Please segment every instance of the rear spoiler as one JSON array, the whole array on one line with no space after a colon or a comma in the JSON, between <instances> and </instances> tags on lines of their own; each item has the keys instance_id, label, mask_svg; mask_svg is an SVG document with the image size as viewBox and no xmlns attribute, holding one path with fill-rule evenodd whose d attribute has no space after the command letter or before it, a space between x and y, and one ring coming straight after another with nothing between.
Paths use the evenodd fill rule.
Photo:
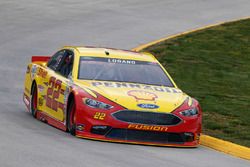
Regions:
<instances>
[{"instance_id":1,"label":"rear spoiler","mask_svg":"<svg viewBox=\"0 0 250 167\"><path fill-rule=\"evenodd\" d=\"M50 58L50 56L32 56L31 61L34 62L47 62Z\"/></svg>"}]
</instances>

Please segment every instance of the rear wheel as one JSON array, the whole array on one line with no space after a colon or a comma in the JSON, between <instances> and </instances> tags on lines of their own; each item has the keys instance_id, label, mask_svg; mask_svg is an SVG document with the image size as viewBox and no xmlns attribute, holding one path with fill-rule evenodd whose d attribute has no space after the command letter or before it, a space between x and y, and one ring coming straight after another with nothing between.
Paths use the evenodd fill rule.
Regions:
<instances>
[{"instance_id":1,"label":"rear wheel","mask_svg":"<svg viewBox=\"0 0 250 167\"><path fill-rule=\"evenodd\" d=\"M70 134L74 136L75 136L75 131L76 127L75 120L75 114L76 108L74 100L71 100L69 104L67 115L67 128Z\"/></svg>"},{"instance_id":2,"label":"rear wheel","mask_svg":"<svg viewBox=\"0 0 250 167\"><path fill-rule=\"evenodd\" d=\"M30 106L32 115L35 119L36 118L37 110L37 103L38 99L37 101L38 97L37 92L37 87L35 83L32 88L31 95L31 102Z\"/></svg>"}]
</instances>

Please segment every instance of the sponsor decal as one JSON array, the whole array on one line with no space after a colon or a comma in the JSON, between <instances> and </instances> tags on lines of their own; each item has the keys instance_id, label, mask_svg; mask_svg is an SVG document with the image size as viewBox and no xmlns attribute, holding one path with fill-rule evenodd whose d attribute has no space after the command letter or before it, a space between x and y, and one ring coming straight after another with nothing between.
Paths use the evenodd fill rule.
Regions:
<instances>
[{"instance_id":1,"label":"sponsor decal","mask_svg":"<svg viewBox=\"0 0 250 167\"><path fill-rule=\"evenodd\" d=\"M33 65L31 69L31 79L33 80L37 70L37 66L35 65Z\"/></svg>"},{"instance_id":2,"label":"sponsor decal","mask_svg":"<svg viewBox=\"0 0 250 167\"><path fill-rule=\"evenodd\" d=\"M129 124L128 127L128 129L142 130L151 131L167 131L168 129L168 127L160 126L148 125L134 124Z\"/></svg>"},{"instance_id":3,"label":"sponsor decal","mask_svg":"<svg viewBox=\"0 0 250 167\"><path fill-rule=\"evenodd\" d=\"M133 97L137 100L145 100L154 101L158 96L156 94L142 90L130 90L132 91L128 91L127 95L128 93L128 95Z\"/></svg>"},{"instance_id":4,"label":"sponsor decal","mask_svg":"<svg viewBox=\"0 0 250 167\"><path fill-rule=\"evenodd\" d=\"M39 107L40 106L42 106L44 102L44 99L40 97L38 100Z\"/></svg>"},{"instance_id":5,"label":"sponsor decal","mask_svg":"<svg viewBox=\"0 0 250 167\"><path fill-rule=\"evenodd\" d=\"M42 68L38 68L37 73L37 75L43 78L46 78L47 74L47 71L43 70Z\"/></svg>"},{"instance_id":6,"label":"sponsor decal","mask_svg":"<svg viewBox=\"0 0 250 167\"><path fill-rule=\"evenodd\" d=\"M38 90L41 94L44 90L44 86L40 85L36 86L38 87Z\"/></svg>"},{"instance_id":7,"label":"sponsor decal","mask_svg":"<svg viewBox=\"0 0 250 167\"><path fill-rule=\"evenodd\" d=\"M174 88L172 88L161 86L154 86L141 84L131 83L126 83L122 82L124 83L118 82L106 82L108 81L103 82L95 81L96 82L91 82L92 86L93 86L97 87L102 86L110 88L126 88L139 89L158 92L176 93L182 93L182 91L178 89Z\"/></svg>"},{"instance_id":8,"label":"sponsor decal","mask_svg":"<svg viewBox=\"0 0 250 167\"><path fill-rule=\"evenodd\" d=\"M154 104L148 104L142 103L144 104L138 104L137 106L141 108L148 109L155 109L159 108L159 106Z\"/></svg>"}]
</instances>

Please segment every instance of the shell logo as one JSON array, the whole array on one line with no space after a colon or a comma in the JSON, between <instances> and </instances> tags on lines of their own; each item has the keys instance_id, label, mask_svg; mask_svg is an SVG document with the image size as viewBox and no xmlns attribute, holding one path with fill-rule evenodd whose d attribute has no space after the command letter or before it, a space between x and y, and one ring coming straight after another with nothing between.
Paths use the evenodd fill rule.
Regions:
<instances>
[{"instance_id":1,"label":"shell logo","mask_svg":"<svg viewBox=\"0 0 250 167\"><path fill-rule=\"evenodd\" d=\"M146 100L153 101L157 98L159 97L156 95L156 94L142 90L131 90L126 93L130 96L134 97L136 100Z\"/></svg>"}]
</instances>

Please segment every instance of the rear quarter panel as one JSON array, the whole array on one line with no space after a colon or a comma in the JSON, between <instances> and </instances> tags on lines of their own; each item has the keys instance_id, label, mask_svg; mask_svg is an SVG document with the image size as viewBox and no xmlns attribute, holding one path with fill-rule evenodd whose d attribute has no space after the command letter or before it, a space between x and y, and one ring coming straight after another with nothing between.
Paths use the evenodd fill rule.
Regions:
<instances>
[{"instance_id":1,"label":"rear quarter panel","mask_svg":"<svg viewBox=\"0 0 250 167\"><path fill-rule=\"evenodd\" d=\"M35 62L33 63L29 63L26 70L24 82L24 101L29 111L29 105L31 97L32 85L33 81L35 81L37 85L38 85L43 82L42 80L42 76L46 75L46 72L43 67L45 63L43 62ZM39 90L38 92L38 97L40 97ZM38 109L40 109L39 107L38 105Z\"/></svg>"}]
</instances>

